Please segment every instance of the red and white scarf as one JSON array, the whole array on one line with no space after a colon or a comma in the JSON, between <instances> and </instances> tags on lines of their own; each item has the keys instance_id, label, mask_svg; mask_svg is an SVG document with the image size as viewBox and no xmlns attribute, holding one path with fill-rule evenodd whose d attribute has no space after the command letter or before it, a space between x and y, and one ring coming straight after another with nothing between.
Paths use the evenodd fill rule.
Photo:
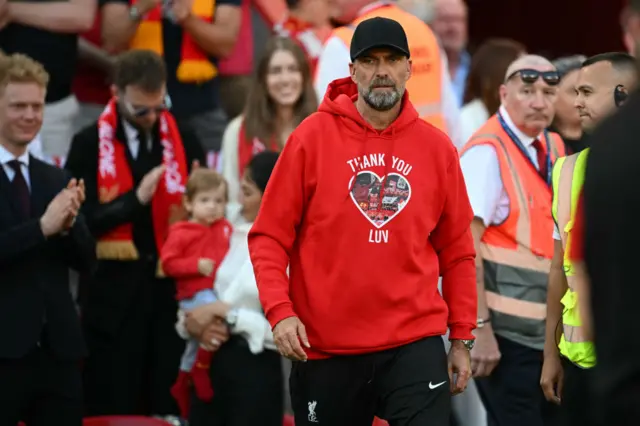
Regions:
<instances>
[{"instance_id":1,"label":"red and white scarf","mask_svg":"<svg viewBox=\"0 0 640 426\"><path fill-rule=\"evenodd\" d=\"M267 147L259 138L255 137L251 140L247 139L244 123L242 123L240 129L238 139L238 162L239 180L241 180L245 169L248 164L255 155L268 149L275 152L279 152L280 148L274 138L272 137Z\"/></svg>"},{"instance_id":2,"label":"red and white scarf","mask_svg":"<svg viewBox=\"0 0 640 426\"><path fill-rule=\"evenodd\" d=\"M166 168L151 202L153 228L157 248L160 250L166 238L170 223L182 207L182 199L188 176L186 160L182 141L174 119L170 113L165 111L159 115L160 140L163 148L163 163ZM97 184L100 203L105 204L134 189L134 182L126 157L126 144L114 138L118 124L115 99L111 99L98 121L99 147L99 154ZM97 258L119 260L136 260L139 255L133 241L132 223L125 223L103 235L97 243Z\"/></svg>"}]
</instances>

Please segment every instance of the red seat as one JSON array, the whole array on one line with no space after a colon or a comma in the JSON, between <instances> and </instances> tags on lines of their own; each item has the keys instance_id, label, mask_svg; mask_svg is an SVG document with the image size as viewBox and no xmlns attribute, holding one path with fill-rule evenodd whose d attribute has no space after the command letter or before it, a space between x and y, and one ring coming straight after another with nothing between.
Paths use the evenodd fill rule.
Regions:
<instances>
[{"instance_id":1,"label":"red seat","mask_svg":"<svg viewBox=\"0 0 640 426\"><path fill-rule=\"evenodd\" d=\"M294 417L290 415L285 415L284 419L283 426L295 426L294 419ZM387 422L381 419L375 418L372 426L389 426Z\"/></svg>"},{"instance_id":2,"label":"red seat","mask_svg":"<svg viewBox=\"0 0 640 426\"><path fill-rule=\"evenodd\" d=\"M84 418L83 422L83 426L169 426L170 424L160 419L141 416L103 416L99 417Z\"/></svg>"}]
</instances>

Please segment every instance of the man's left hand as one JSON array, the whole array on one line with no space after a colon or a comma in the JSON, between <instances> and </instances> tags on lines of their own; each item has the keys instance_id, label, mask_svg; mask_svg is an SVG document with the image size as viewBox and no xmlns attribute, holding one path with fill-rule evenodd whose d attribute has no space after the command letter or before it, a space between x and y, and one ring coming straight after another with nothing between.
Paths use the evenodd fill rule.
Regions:
<instances>
[{"instance_id":1,"label":"man's left hand","mask_svg":"<svg viewBox=\"0 0 640 426\"><path fill-rule=\"evenodd\" d=\"M452 340L448 356L448 371L451 391L452 395L456 395L462 393L466 388L471 375L470 352L460 340ZM456 376L455 383L454 380L454 375Z\"/></svg>"},{"instance_id":2,"label":"man's left hand","mask_svg":"<svg viewBox=\"0 0 640 426\"><path fill-rule=\"evenodd\" d=\"M74 178L69 181L69 182L65 190L73 192L75 196L74 206L76 213L74 214L70 214L64 227L66 229L72 228L75 223L77 216L77 212L85 200L85 186L83 178L79 181Z\"/></svg>"},{"instance_id":3,"label":"man's left hand","mask_svg":"<svg viewBox=\"0 0 640 426\"><path fill-rule=\"evenodd\" d=\"M193 0L174 0L171 7L171 10L175 19L178 24L182 24L185 20L191 16L192 12Z\"/></svg>"},{"instance_id":4,"label":"man's left hand","mask_svg":"<svg viewBox=\"0 0 640 426\"><path fill-rule=\"evenodd\" d=\"M7 26L11 21L10 11L9 6L9 1L7 0L0 0L0 30Z\"/></svg>"}]
</instances>

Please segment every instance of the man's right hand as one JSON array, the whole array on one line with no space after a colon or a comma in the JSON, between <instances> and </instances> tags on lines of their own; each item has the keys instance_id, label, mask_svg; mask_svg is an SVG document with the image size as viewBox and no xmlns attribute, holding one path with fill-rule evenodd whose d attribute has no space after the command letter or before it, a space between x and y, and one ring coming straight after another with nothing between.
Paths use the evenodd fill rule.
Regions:
<instances>
[{"instance_id":1,"label":"man's right hand","mask_svg":"<svg viewBox=\"0 0 640 426\"><path fill-rule=\"evenodd\" d=\"M161 165L154 168L145 175L137 189L136 194L138 199L141 204L145 205L149 203L153 197L156 191L159 182L165 170L165 165Z\"/></svg>"},{"instance_id":2,"label":"man's right hand","mask_svg":"<svg viewBox=\"0 0 640 426\"><path fill-rule=\"evenodd\" d=\"M278 322L273 330L275 343L281 355L293 360L302 361L307 361L307 356L300 342L307 348L311 348L310 347L305 327L297 317L289 317Z\"/></svg>"},{"instance_id":3,"label":"man's right hand","mask_svg":"<svg viewBox=\"0 0 640 426\"><path fill-rule=\"evenodd\" d=\"M42 232L45 237L49 237L57 234L64 230L66 225L71 218L77 216L80 204L76 190L64 189L50 202L44 214L40 219L40 224Z\"/></svg>"},{"instance_id":4,"label":"man's right hand","mask_svg":"<svg viewBox=\"0 0 640 426\"><path fill-rule=\"evenodd\" d=\"M475 344L471 352L471 362L473 377L484 377L489 376L500 360L501 355L496 338L490 324L486 324L481 328L477 328L474 332L476 339Z\"/></svg>"},{"instance_id":5,"label":"man's right hand","mask_svg":"<svg viewBox=\"0 0 640 426\"><path fill-rule=\"evenodd\" d=\"M7 26L11 21L11 19L8 0L0 0L0 30Z\"/></svg>"},{"instance_id":6,"label":"man's right hand","mask_svg":"<svg viewBox=\"0 0 640 426\"><path fill-rule=\"evenodd\" d=\"M564 372L560 358L558 353L545 355L542 370L540 382L544 395L547 400L556 404L560 404L562 395L562 390L564 379Z\"/></svg>"}]
</instances>

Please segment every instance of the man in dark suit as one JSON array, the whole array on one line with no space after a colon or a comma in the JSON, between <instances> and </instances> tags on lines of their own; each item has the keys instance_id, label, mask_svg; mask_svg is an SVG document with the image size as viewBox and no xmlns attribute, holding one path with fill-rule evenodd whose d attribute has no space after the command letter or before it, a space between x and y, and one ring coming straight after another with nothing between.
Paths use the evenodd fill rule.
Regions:
<instances>
[{"instance_id":1,"label":"man in dark suit","mask_svg":"<svg viewBox=\"0 0 640 426\"><path fill-rule=\"evenodd\" d=\"M170 223L181 218L182 197L190 167L195 161L204 164L205 158L199 141L190 132L178 128L165 103L166 70L163 59L151 51L136 50L125 53L119 58L114 75L113 97L97 122L75 136L65 166L75 177L86 181L86 201L83 208L90 229L97 240L98 267L95 276L80 281L80 302L89 353L84 372L87 415L130 414L177 414L177 407L170 393L170 389L177 377L180 357L185 345L174 330L177 308L174 282L160 274L158 251L164 241Z\"/></svg>"},{"instance_id":2,"label":"man in dark suit","mask_svg":"<svg viewBox=\"0 0 640 426\"><path fill-rule=\"evenodd\" d=\"M41 162L28 154L27 146L41 128L48 74L40 64L25 56L17 54L0 58L0 373L0 426L15 426L21 419L31 426L58 424L73 426L82 424L82 394L80 361L86 355L78 317L69 289L69 267L89 273L95 259L95 243L78 211L84 197L83 184L69 178L64 171Z\"/></svg>"}]
</instances>

